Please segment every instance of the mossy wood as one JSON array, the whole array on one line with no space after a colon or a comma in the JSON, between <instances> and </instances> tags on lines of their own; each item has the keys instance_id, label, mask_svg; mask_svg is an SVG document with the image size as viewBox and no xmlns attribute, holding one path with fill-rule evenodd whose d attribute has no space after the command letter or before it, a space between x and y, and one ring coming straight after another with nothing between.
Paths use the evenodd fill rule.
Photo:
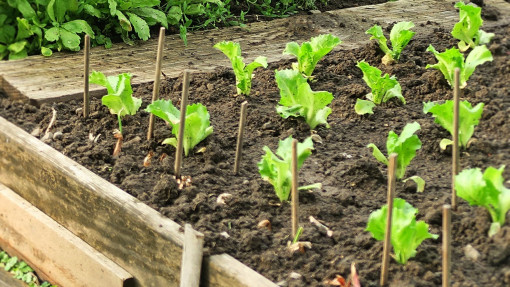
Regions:
<instances>
[{"instance_id":1,"label":"mossy wood","mask_svg":"<svg viewBox=\"0 0 510 287\"><path fill-rule=\"evenodd\" d=\"M0 182L18 194L87 243L133 275L135 279L135 286L178 286L179 282L183 235L179 230L179 225L58 152L4 119L0 117ZM275 286L272 282L242 264L228 255L219 255L205 258L203 282L204 286L249 286L256 281L259 286Z\"/></svg>"},{"instance_id":2,"label":"mossy wood","mask_svg":"<svg viewBox=\"0 0 510 287\"><path fill-rule=\"evenodd\" d=\"M420 25L430 21L447 29L451 29L458 20L458 12L451 2L431 0L406 0L344 9L322 13L248 24L245 28L233 27L217 30L201 31L188 34L188 47L184 46L178 35L168 35L165 44L165 49L161 70L167 77L176 78L185 69L192 71L209 71L221 67L231 68L227 57L213 48L214 44L221 41L235 41L241 44L244 57L250 61L261 55L268 57L268 64L290 56L281 55L287 42L295 41L299 43L310 40L310 37L328 33L335 35L344 42L335 49L352 49L369 42L369 36L363 33L376 23L384 26L401 21L413 21L417 38L424 29L430 29L429 25ZM74 99L79 99L83 93L83 51L78 53L54 53L52 57L33 56L19 61L0 61L0 87L9 95L38 103ZM135 46L116 44L110 50L99 47L92 48L90 52L90 70L102 71L109 76L129 71L134 74L133 84L153 82L158 40L155 38ZM485 4L497 7L501 13L501 17L507 19L510 14L510 5L503 0L486 0ZM104 94L104 88L94 85L90 89L91 96L98 96ZM491 22L485 21L484 26L489 26Z\"/></svg>"}]
</instances>

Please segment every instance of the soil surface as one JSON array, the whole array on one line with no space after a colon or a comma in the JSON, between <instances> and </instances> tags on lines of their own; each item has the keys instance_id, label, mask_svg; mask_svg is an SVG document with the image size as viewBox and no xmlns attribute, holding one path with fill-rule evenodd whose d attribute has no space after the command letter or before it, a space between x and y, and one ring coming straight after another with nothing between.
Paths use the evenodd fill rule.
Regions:
<instances>
[{"instance_id":1,"label":"soil surface","mask_svg":"<svg viewBox=\"0 0 510 287\"><path fill-rule=\"evenodd\" d=\"M274 111L280 97L274 78L274 70L291 68L292 59L272 64L266 69L257 69L253 81L252 96L235 96L235 78L231 69L220 69L212 73L193 74L190 86L190 103L203 103L209 110L214 133L196 147L183 161L183 174L192 177L192 186L179 190L172 176L175 148L159 144L164 139L171 136L171 130L160 120L156 121L154 141L145 141L149 113L142 111L150 101L152 85L139 86L134 95L143 98L142 110L137 114L123 119L124 140L121 155L112 157L115 140L112 136L118 121L97 99L92 101L90 119L81 118L80 103L72 102L36 107L0 97L0 114L39 138L43 138L54 108L57 112L57 120L45 142L180 224L189 223L206 235L206 253L213 254L226 252L282 286L324 286L324 281L340 274L347 277L352 262L356 263L363 286L378 286L382 244L365 231L369 214L386 203L386 167L375 159L366 145L373 142L384 152L388 132L392 130L399 134L407 123L417 121L422 127L418 133L422 146L408 168L405 176L420 175L426 182L425 192L417 194L414 184L397 182L396 195L419 209L417 219L426 221L430 226L430 233L441 234L441 205L450 202L451 152L439 150L439 141L451 136L428 115L423 113L423 102L452 99L452 90L440 72L424 66L437 62L432 54L425 51L430 43L440 52L457 44L448 32L432 22L426 25L431 32L417 35L404 50L399 64L388 66L381 65L382 54L374 42L354 50L335 52L326 56L317 66L311 86L314 91L324 90L333 93L332 112L328 119L331 128L320 126L313 132L301 118L283 119ZM508 83L510 79L510 26L484 29L497 34L489 46L495 60L478 67L462 91L461 100L469 100L472 104L485 103L483 115L468 148L461 153L461 168L510 165L510 103ZM453 286L510 286L510 215L501 231L491 239L487 236L491 220L488 212L483 208L469 206L466 201L459 199L459 208L452 216L452 276ZM271 185L260 178L257 165L263 154L262 148L266 145L275 151L279 141L291 135L301 141L314 133L315 151L305 162L300 172L300 185L322 182L322 190L300 192L300 225L305 228L300 240L312 242L312 248L303 253L290 254L286 248L291 233L290 204L278 200ZM404 266L390 260L390 286L441 286L441 235L437 240L427 239L418 247L416 256ZM370 92L355 64L362 59L399 79L407 105L394 100L375 108L373 115L359 116L354 111L355 101ZM240 105L246 100L249 104L242 163L239 175L233 175L234 158ZM176 106L180 105L181 83L180 79L166 79L161 85L162 98L171 99ZM334 231L331 238L309 222L311 215ZM144 167L143 162L149 151L155 152L150 166ZM270 220L272 229L256 228L261 220ZM231 194L222 205L216 201L224 193ZM473 251L467 252L471 247L481 254L474 260ZM510 180L510 169L506 169L503 176Z\"/></svg>"}]
</instances>

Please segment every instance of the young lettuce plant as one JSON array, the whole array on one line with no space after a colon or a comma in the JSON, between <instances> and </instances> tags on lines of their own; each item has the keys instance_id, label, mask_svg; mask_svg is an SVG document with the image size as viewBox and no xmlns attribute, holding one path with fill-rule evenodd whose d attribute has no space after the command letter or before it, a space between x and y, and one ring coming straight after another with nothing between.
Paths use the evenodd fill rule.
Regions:
<instances>
[{"instance_id":1,"label":"young lettuce plant","mask_svg":"<svg viewBox=\"0 0 510 287\"><path fill-rule=\"evenodd\" d=\"M481 168L476 168L466 169L459 173L455 178L455 187L458 196L469 202L470 205L476 205L485 207L489 212L493 222L490 227L489 232L490 237L496 234L504 224L506 215L510 208L510 190L503 185L504 180L502 174L506 166L502 166L498 169L489 166L482 175Z\"/></svg>"},{"instance_id":2,"label":"young lettuce plant","mask_svg":"<svg viewBox=\"0 0 510 287\"><path fill-rule=\"evenodd\" d=\"M319 60L327 54L335 47L342 42L339 38L329 34L324 34L316 37L312 37L309 42L305 42L300 46L295 42L287 43L283 54L293 55L296 56L298 61L297 64L293 64L293 68L296 69L307 77L310 77L314 70Z\"/></svg>"},{"instance_id":3,"label":"young lettuce plant","mask_svg":"<svg viewBox=\"0 0 510 287\"><path fill-rule=\"evenodd\" d=\"M459 8L459 16L460 20L455 25L451 33L453 37L459 40L458 46L461 52L464 52L470 48L474 48L479 45L488 44L494 35L494 33L487 33L479 29L482 26L483 22L481 15L481 8L470 5L467 5L462 1L455 4L455 8Z\"/></svg>"},{"instance_id":4,"label":"young lettuce plant","mask_svg":"<svg viewBox=\"0 0 510 287\"><path fill-rule=\"evenodd\" d=\"M394 25L390 33L390 38L392 49L390 50L387 45L387 39L384 35L381 26L376 24L364 33L368 34L373 36L369 40L377 39L380 49L386 54L382 59L382 63L385 65L391 64L399 60L401 52L407 45L414 35L416 33L410 30L415 25L411 22L400 22Z\"/></svg>"},{"instance_id":5,"label":"young lettuce plant","mask_svg":"<svg viewBox=\"0 0 510 287\"><path fill-rule=\"evenodd\" d=\"M192 149L209 135L213 132L213 128L210 124L210 116L205 106L201 104L193 104L187 106L183 141L183 145L185 156L187 156ZM180 116L181 112L172 104L171 100L158 100L147 106L146 111L149 112L162 119L170 125L172 129L172 133L176 138L167 138L162 143L171 145L177 148L177 139L179 131Z\"/></svg>"},{"instance_id":6,"label":"young lettuce plant","mask_svg":"<svg viewBox=\"0 0 510 287\"><path fill-rule=\"evenodd\" d=\"M263 180L267 181L273 185L276 194L281 201L288 200L292 185L291 161L292 151L292 136L290 136L283 141L279 141L279 145L275 155L267 146L262 147L265 153L258 165L259 172ZM298 169L299 170L306 159L311 155L313 148L313 143L311 137L307 137L302 143L298 143L297 147ZM321 187L321 183L318 183L306 186L299 187L299 190L307 190Z\"/></svg>"},{"instance_id":7,"label":"young lettuce plant","mask_svg":"<svg viewBox=\"0 0 510 287\"><path fill-rule=\"evenodd\" d=\"M447 49L442 53L437 52L433 46L430 44L426 51L432 52L438 61L439 62L433 65L428 64L425 69L433 68L441 71L452 88L454 85L454 74L455 68L459 68L460 74L459 85L461 89L467 86L467 81L474 71L476 67L488 61L492 61L493 59L492 55L489 49L487 49L485 45L481 46L476 46L469 54L465 60L464 55L456 48Z\"/></svg>"},{"instance_id":8,"label":"young lettuce plant","mask_svg":"<svg viewBox=\"0 0 510 287\"><path fill-rule=\"evenodd\" d=\"M297 117L300 116L304 117L312 130L319 124L325 124L328 128L327 118L331 112L331 108L326 106L332 101L333 97L331 93L324 91L315 92L311 90L310 86L305 78L296 70L283 70L281 71L276 71L275 75L281 98L279 102L280 106L277 106L277 112L284 118L291 116Z\"/></svg>"},{"instance_id":9,"label":"young lettuce plant","mask_svg":"<svg viewBox=\"0 0 510 287\"><path fill-rule=\"evenodd\" d=\"M396 172L396 178L401 179L404 177L407 167L415 156L417 151L421 148L422 144L418 136L413 134L421 128L418 122L407 123L399 137L393 130L389 132L386 145L388 156L394 153L398 154ZM371 143L366 146L373 149L373 156L382 163L388 165L388 158L382 154L382 153L375 144ZM424 191L425 182L420 176L413 176L404 180L404 182L410 179L414 181L417 185L417 191L420 192Z\"/></svg>"},{"instance_id":10,"label":"young lettuce plant","mask_svg":"<svg viewBox=\"0 0 510 287\"><path fill-rule=\"evenodd\" d=\"M358 62L357 67L361 69L363 73L363 79L371 89L371 93L366 95L367 100L356 99L355 110L357 114L361 115L369 113L369 114L373 114L373 109L375 106L387 101L394 97L396 97L401 100L404 104L406 103L401 91L401 87L395 76L390 76L387 74L381 77L382 73L378 68L370 66L366 61Z\"/></svg>"},{"instance_id":11,"label":"young lettuce plant","mask_svg":"<svg viewBox=\"0 0 510 287\"><path fill-rule=\"evenodd\" d=\"M459 104L459 145L465 148L473 134L475 126L478 124L483 112L484 103L480 103L474 107L467 101L461 101ZM432 102L424 103L423 113L431 113L435 119L435 122L439 124L453 135L453 101L448 100L442 105ZM453 141L449 139L442 139L439 146L444 150L449 145L453 144Z\"/></svg>"},{"instance_id":12,"label":"young lettuce plant","mask_svg":"<svg viewBox=\"0 0 510 287\"><path fill-rule=\"evenodd\" d=\"M236 77L237 95L245 95L249 96L251 89L251 81L253 77L253 72L256 68L261 67L267 68L267 58L262 56L257 57L253 62L247 65L243 62L243 58L241 55L241 51L240 44L238 43L227 41L217 43L213 47L224 53L230 60Z\"/></svg>"},{"instance_id":13,"label":"young lettuce plant","mask_svg":"<svg viewBox=\"0 0 510 287\"><path fill-rule=\"evenodd\" d=\"M120 154L123 139L122 124L122 118L126 115L135 115L142 103L141 99L132 96L133 91L130 82L132 75L129 73L123 73L116 76L111 76L107 77L101 72L93 71L89 77L90 83L101 85L107 88L107 95L102 97L102 104L106 106L110 109L110 113L117 115L119 130L120 131L113 136L118 140L113 153L114 156Z\"/></svg>"},{"instance_id":14,"label":"young lettuce plant","mask_svg":"<svg viewBox=\"0 0 510 287\"><path fill-rule=\"evenodd\" d=\"M428 233L429 225L423 221L417 221L415 216L418 210L401 198L395 198L393 202L393 211L391 233L391 243L395 253L394 257L397 262L404 265L411 258L415 256L417 247L426 239L430 238L437 239L439 235ZM388 206L384 205L381 209L375 211L370 214L366 230L369 231L376 240L384 240L385 231L387 218Z\"/></svg>"}]
</instances>

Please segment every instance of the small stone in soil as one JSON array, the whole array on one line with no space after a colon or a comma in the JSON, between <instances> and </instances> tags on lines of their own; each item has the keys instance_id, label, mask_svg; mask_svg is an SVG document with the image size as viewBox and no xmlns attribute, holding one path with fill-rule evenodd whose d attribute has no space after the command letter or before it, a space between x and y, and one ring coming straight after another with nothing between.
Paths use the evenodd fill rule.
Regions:
<instances>
[{"instance_id":1,"label":"small stone in soil","mask_svg":"<svg viewBox=\"0 0 510 287\"><path fill-rule=\"evenodd\" d=\"M35 137L39 137L40 133L41 133L41 129L38 127L34 129L31 133L31 135Z\"/></svg>"},{"instance_id":2,"label":"small stone in soil","mask_svg":"<svg viewBox=\"0 0 510 287\"><path fill-rule=\"evenodd\" d=\"M49 132L45 134L41 139L41 141L43 141L45 143L50 143L52 141L53 133L51 132Z\"/></svg>"},{"instance_id":3,"label":"small stone in soil","mask_svg":"<svg viewBox=\"0 0 510 287\"><path fill-rule=\"evenodd\" d=\"M464 253L466 257L474 261L476 261L479 259L480 255L480 253L473 247L469 244L464 247Z\"/></svg>"}]
</instances>

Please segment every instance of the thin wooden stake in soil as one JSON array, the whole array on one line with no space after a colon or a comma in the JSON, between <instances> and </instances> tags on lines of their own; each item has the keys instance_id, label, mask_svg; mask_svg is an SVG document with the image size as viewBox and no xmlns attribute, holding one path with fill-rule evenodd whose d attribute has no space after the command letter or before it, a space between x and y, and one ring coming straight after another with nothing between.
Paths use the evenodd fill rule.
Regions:
<instances>
[{"instance_id":1,"label":"thin wooden stake in soil","mask_svg":"<svg viewBox=\"0 0 510 287\"><path fill-rule=\"evenodd\" d=\"M451 259L451 206L446 203L443 207L443 232L442 237L443 235L442 250L442 287L450 287L450 281Z\"/></svg>"},{"instance_id":2,"label":"thin wooden stake in soil","mask_svg":"<svg viewBox=\"0 0 510 287\"><path fill-rule=\"evenodd\" d=\"M297 152L297 146L298 142L295 138L292 142L292 156L291 161L292 183L291 194L292 198L291 200L292 208L291 206L292 234L292 238L295 237L298 229L299 221L299 216L298 212L299 204L298 183Z\"/></svg>"},{"instance_id":3,"label":"thin wooden stake in soil","mask_svg":"<svg viewBox=\"0 0 510 287\"><path fill-rule=\"evenodd\" d=\"M395 188L395 183L396 179L395 174L396 166L397 154L393 153L389 156L388 173L388 181L387 204L388 207L387 212L387 219L385 235L383 249L383 256L381 272L380 285L384 287L387 283L388 279L389 255L391 246L391 236L392 220L393 204L393 200Z\"/></svg>"},{"instance_id":4,"label":"thin wooden stake in soil","mask_svg":"<svg viewBox=\"0 0 510 287\"><path fill-rule=\"evenodd\" d=\"M176 152L174 169L175 171L175 176L176 180L180 180L181 176L181 167L183 148L183 141L185 125L186 113L187 106L188 100L189 89L190 75L189 71L184 71L183 78L182 92L181 105L180 112L181 112L180 116L180 120L178 138Z\"/></svg>"},{"instance_id":5,"label":"thin wooden stake in soil","mask_svg":"<svg viewBox=\"0 0 510 287\"><path fill-rule=\"evenodd\" d=\"M83 109L83 116L84 118L88 118L90 111L90 106L89 85L89 66L90 60L89 62L90 46L90 37L89 35L85 35L84 42L84 88Z\"/></svg>"},{"instance_id":6,"label":"thin wooden stake in soil","mask_svg":"<svg viewBox=\"0 0 510 287\"><path fill-rule=\"evenodd\" d=\"M459 169L459 108L459 95L460 91L459 84L459 79L460 71L457 67L454 72L454 106L453 129L453 135L452 158L452 189L451 208L456 211L457 206L457 202L455 186L455 178L458 173Z\"/></svg>"},{"instance_id":7,"label":"thin wooden stake in soil","mask_svg":"<svg viewBox=\"0 0 510 287\"><path fill-rule=\"evenodd\" d=\"M203 251L204 235L199 232L195 231L190 224L185 224L184 244L183 248L181 268L180 287L199 287L202 261L203 255Z\"/></svg>"},{"instance_id":8,"label":"thin wooden stake in soil","mask_svg":"<svg viewBox=\"0 0 510 287\"><path fill-rule=\"evenodd\" d=\"M165 28L161 26L159 35L157 55L155 77L153 89L152 102L158 100L159 96L160 77L161 71L161 65L163 49L164 45L165 33ZM153 135L154 121L154 115L150 112L149 119L149 126L147 136L147 140L151 139Z\"/></svg>"},{"instance_id":9,"label":"thin wooden stake in soil","mask_svg":"<svg viewBox=\"0 0 510 287\"><path fill-rule=\"evenodd\" d=\"M243 134L246 120L246 109L248 102L246 101L241 104L241 109L239 125L236 150L235 159L234 172L237 176L242 155Z\"/></svg>"}]
</instances>

